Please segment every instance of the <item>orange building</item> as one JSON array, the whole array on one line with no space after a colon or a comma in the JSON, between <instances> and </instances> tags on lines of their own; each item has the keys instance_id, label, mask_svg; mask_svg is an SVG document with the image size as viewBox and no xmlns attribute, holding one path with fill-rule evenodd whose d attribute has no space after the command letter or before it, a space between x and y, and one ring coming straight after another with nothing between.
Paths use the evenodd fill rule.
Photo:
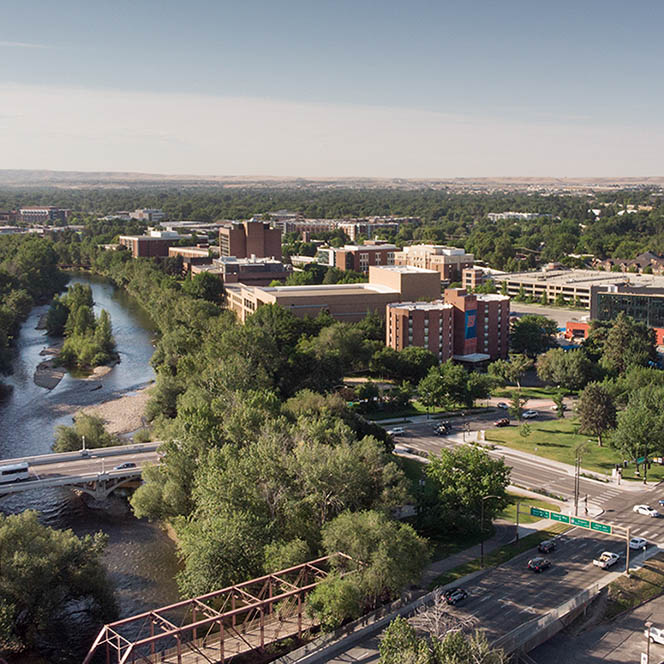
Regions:
<instances>
[{"instance_id":1,"label":"orange building","mask_svg":"<svg viewBox=\"0 0 664 664\"><path fill-rule=\"evenodd\" d=\"M219 229L219 243L221 256L233 256L239 258L249 258L253 256L261 258L267 257L281 260L282 255L281 242L281 230L270 228L270 223L250 220L242 222L232 222L228 225Z\"/></svg>"}]
</instances>

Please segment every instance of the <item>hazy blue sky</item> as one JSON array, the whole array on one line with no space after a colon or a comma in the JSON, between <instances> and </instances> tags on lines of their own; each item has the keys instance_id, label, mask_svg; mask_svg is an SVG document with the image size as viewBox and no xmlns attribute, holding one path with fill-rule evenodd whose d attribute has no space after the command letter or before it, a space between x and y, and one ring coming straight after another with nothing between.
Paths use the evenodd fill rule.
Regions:
<instances>
[{"instance_id":1,"label":"hazy blue sky","mask_svg":"<svg viewBox=\"0 0 664 664\"><path fill-rule=\"evenodd\" d=\"M90 170L134 170L175 173L438 177L478 175L661 175L664 150L664 38L664 2L657 0L458 1L236 0L85 0L4 0L0 16L0 168L44 168Z\"/></svg>"}]
</instances>

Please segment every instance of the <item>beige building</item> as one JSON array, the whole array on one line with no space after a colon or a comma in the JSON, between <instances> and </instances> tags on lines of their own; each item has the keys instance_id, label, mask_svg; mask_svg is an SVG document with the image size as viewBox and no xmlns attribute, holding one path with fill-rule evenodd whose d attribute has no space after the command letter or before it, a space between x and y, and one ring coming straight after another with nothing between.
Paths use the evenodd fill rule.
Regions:
<instances>
[{"instance_id":1,"label":"beige building","mask_svg":"<svg viewBox=\"0 0 664 664\"><path fill-rule=\"evenodd\" d=\"M404 247L402 251L395 253L394 260L395 265L408 266L434 270L440 273L440 280L448 282L461 280L463 270L474 265L474 255L466 253L464 249L449 247L442 245L428 245L424 244Z\"/></svg>"},{"instance_id":2,"label":"beige building","mask_svg":"<svg viewBox=\"0 0 664 664\"><path fill-rule=\"evenodd\" d=\"M387 304L407 300L431 300L440 297L441 292L439 275L434 271L415 268L389 266L381 267L371 266L369 272L369 283L302 286L260 287L231 284L226 287L227 307L233 311L243 323L262 304L278 304L299 317L314 316L325 310L338 320L350 322L358 321L373 311L384 317Z\"/></svg>"}]
</instances>

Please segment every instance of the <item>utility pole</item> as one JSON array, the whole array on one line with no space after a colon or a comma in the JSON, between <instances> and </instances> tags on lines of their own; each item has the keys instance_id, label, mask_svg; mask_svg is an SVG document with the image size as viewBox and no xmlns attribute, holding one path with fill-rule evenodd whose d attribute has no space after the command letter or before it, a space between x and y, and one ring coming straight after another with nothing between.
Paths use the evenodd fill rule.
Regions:
<instances>
[{"instance_id":1,"label":"utility pole","mask_svg":"<svg viewBox=\"0 0 664 664\"><path fill-rule=\"evenodd\" d=\"M646 621L644 625L646 628L646 642L647 640L646 649L646 664L650 664L650 658L651 628L653 624L651 621Z\"/></svg>"},{"instance_id":2,"label":"utility pole","mask_svg":"<svg viewBox=\"0 0 664 664\"><path fill-rule=\"evenodd\" d=\"M630 529L628 526L626 533L626 570L627 575L629 575L630 553Z\"/></svg>"},{"instance_id":3,"label":"utility pole","mask_svg":"<svg viewBox=\"0 0 664 664\"><path fill-rule=\"evenodd\" d=\"M575 464L575 472L574 495L574 502L575 516L578 516L578 507L580 487L580 457L577 453Z\"/></svg>"},{"instance_id":4,"label":"utility pole","mask_svg":"<svg viewBox=\"0 0 664 664\"><path fill-rule=\"evenodd\" d=\"M498 499L500 496L492 495L488 495L481 498L481 507L480 530L480 535L481 539L480 544L480 565L482 569L484 566L484 535L483 530L484 508L484 501L490 498L494 498Z\"/></svg>"},{"instance_id":5,"label":"utility pole","mask_svg":"<svg viewBox=\"0 0 664 664\"><path fill-rule=\"evenodd\" d=\"M519 522L520 506L521 502L522 501L517 498L516 513L516 526L515 541L518 542L519 538Z\"/></svg>"}]
</instances>

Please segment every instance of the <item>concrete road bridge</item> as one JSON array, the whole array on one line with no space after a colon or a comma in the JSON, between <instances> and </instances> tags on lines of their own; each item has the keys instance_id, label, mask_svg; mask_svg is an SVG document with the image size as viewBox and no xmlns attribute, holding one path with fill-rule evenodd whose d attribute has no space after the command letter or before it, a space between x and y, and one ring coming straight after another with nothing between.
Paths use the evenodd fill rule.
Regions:
<instances>
[{"instance_id":1,"label":"concrete road bridge","mask_svg":"<svg viewBox=\"0 0 664 664\"><path fill-rule=\"evenodd\" d=\"M0 460L0 466L22 463L29 463L30 478L17 482L0 484L0 498L5 495L36 489L64 486L86 493L99 500L107 498L112 492L121 487L134 485L141 480L142 471L145 466L158 463L159 459L157 448L161 445L160 441L154 442L85 450L63 453ZM126 468L119 468L124 464L135 464Z\"/></svg>"}]
</instances>

